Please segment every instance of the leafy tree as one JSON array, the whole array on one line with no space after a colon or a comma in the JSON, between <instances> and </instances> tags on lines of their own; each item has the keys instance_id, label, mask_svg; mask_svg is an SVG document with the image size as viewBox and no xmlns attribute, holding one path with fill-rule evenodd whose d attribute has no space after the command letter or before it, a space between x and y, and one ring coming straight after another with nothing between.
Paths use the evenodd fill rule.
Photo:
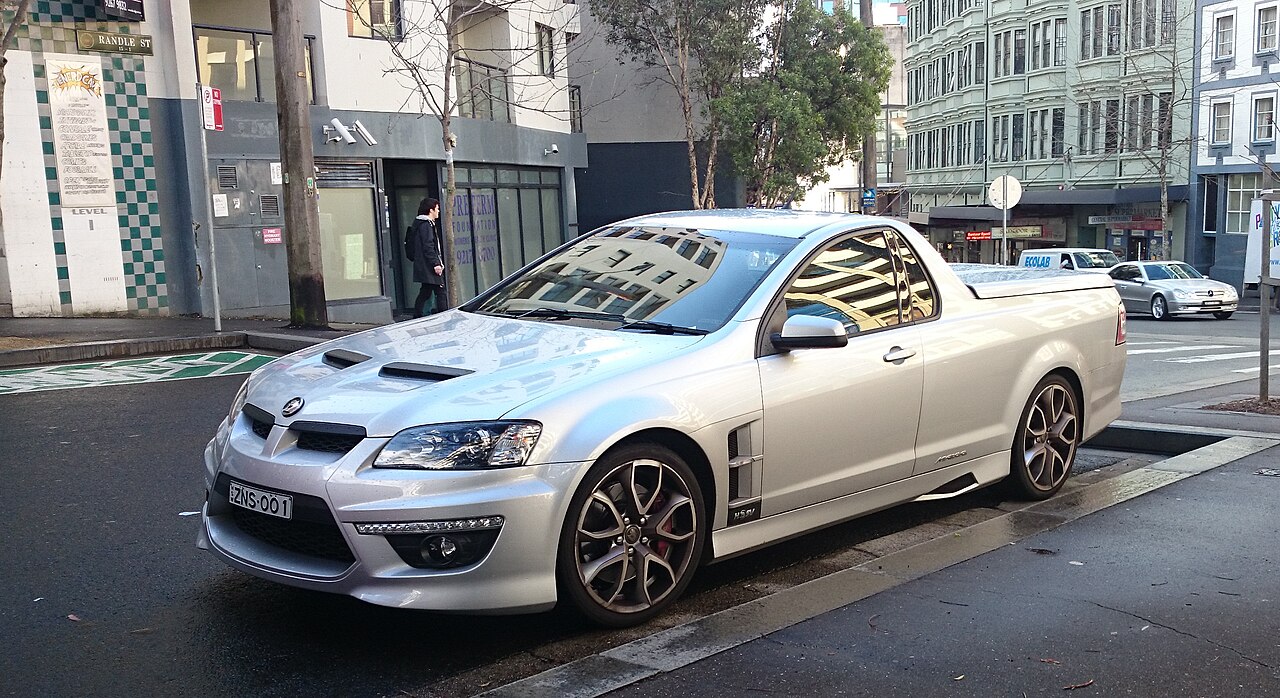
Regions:
<instances>
[{"instance_id":1,"label":"leafy tree","mask_svg":"<svg viewBox=\"0 0 1280 698\"><path fill-rule=\"evenodd\" d=\"M839 4L829 16L805 0L785 0L774 4L769 21L763 23L760 43L766 48L759 72L736 84L712 105L724 127L725 147L745 185L747 205L768 207L781 205L801 196L809 187L828 178L827 168L859 156L864 140L874 138L882 93L890 78L891 59L879 32L862 24Z\"/></svg>"},{"instance_id":2,"label":"leafy tree","mask_svg":"<svg viewBox=\"0 0 1280 698\"><path fill-rule=\"evenodd\" d=\"M588 10L606 29L606 41L620 48L623 56L652 69L653 78L672 87L679 99L683 121L693 208L715 208L714 178L722 133L721 111L711 108L714 102L725 97L761 59L761 47L754 39L767 2L763 0L587 0ZM699 158L699 144L705 148L703 157Z\"/></svg>"}]
</instances>

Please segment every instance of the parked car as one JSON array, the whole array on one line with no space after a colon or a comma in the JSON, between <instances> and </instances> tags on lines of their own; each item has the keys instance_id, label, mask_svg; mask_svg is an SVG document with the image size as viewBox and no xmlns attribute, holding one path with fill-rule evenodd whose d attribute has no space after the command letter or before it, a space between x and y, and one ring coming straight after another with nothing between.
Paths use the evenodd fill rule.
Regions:
<instances>
[{"instance_id":1,"label":"parked car","mask_svg":"<svg viewBox=\"0 0 1280 698\"><path fill-rule=\"evenodd\" d=\"M1108 271L1129 313L1148 313L1157 320L1163 320L1175 315L1212 314L1215 318L1223 320L1230 318L1238 306L1238 292L1233 286L1203 277L1195 268L1185 262L1175 261L1138 261L1119 264Z\"/></svg>"},{"instance_id":2,"label":"parked car","mask_svg":"<svg viewBox=\"0 0 1280 698\"><path fill-rule=\"evenodd\" d=\"M1119 258L1110 250L1087 248L1044 248L1021 251L1017 266L1028 268L1104 272L1120 262Z\"/></svg>"},{"instance_id":3,"label":"parked car","mask_svg":"<svg viewBox=\"0 0 1280 698\"><path fill-rule=\"evenodd\" d=\"M206 493L199 544L236 569L285 584L346 594L380 605L447 611L528 612L568 601L596 623L619 626L643 622L679 597L698 566L903 502L954 497L1003 480L1022 497L1046 499L1063 487L1080 444L1120 415L1125 314L1107 276L977 268L962 280L912 228L884 218L773 210L662 213L627 220L567 242L456 310L359 333L283 357L251 374L203 455Z\"/></svg>"}]
</instances>

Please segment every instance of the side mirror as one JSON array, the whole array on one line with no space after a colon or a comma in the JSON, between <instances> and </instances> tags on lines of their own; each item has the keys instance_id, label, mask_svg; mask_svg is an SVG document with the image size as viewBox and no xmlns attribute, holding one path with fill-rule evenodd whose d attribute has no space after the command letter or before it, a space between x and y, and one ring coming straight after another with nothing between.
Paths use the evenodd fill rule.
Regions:
<instances>
[{"instance_id":1,"label":"side mirror","mask_svg":"<svg viewBox=\"0 0 1280 698\"><path fill-rule=\"evenodd\" d=\"M822 348L835 348L847 346L848 342L847 331L842 323L832 318L804 315L796 315L786 320L780 333L771 333L770 342L780 351L789 351L797 349Z\"/></svg>"}]
</instances>

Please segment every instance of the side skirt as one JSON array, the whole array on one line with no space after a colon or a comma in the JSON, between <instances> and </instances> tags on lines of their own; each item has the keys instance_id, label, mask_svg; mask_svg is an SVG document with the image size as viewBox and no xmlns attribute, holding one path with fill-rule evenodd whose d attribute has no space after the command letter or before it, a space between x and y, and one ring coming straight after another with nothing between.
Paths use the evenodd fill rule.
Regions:
<instances>
[{"instance_id":1,"label":"side skirt","mask_svg":"<svg viewBox=\"0 0 1280 698\"><path fill-rule=\"evenodd\" d=\"M713 531L710 542L714 562L725 559L910 501L952 498L999 481L1009 474L1010 452L1006 450L871 489L749 522ZM945 485L966 475L973 475L974 484L946 494L931 494Z\"/></svg>"}]
</instances>

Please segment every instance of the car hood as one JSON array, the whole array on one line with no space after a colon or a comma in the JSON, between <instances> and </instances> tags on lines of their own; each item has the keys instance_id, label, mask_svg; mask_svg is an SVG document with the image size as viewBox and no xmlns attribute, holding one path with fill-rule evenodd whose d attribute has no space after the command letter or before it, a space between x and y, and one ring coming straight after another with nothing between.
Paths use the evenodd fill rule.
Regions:
<instances>
[{"instance_id":1,"label":"car hood","mask_svg":"<svg viewBox=\"0 0 1280 698\"><path fill-rule=\"evenodd\" d=\"M391 436L405 428L424 424L495 419L537 398L576 387L587 388L598 381L621 372L642 369L704 339L704 337L614 331L547 322L490 317L455 310L419 320L400 323L360 333L286 356L260 369L250 380L249 403L274 415L276 423L287 425L299 420L364 426L369 436ZM294 397L303 399L303 407L288 418L283 417L283 406Z\"/></svg>"},{"instance_id":2,"label":"car hood","mask_svg":"<svg viewBox=\"0 0 1280 698\"><path fill-rule=\"evenodd\" d=\"M1228 295L1228 291L1234 293L1236 289L1228 284L1210 279L1163 279L1149 282L1151 286L1162 289L1191 291L1195 292L1204 291L1213 291L1213 296Z\"/></svg>"}]
</instances>

